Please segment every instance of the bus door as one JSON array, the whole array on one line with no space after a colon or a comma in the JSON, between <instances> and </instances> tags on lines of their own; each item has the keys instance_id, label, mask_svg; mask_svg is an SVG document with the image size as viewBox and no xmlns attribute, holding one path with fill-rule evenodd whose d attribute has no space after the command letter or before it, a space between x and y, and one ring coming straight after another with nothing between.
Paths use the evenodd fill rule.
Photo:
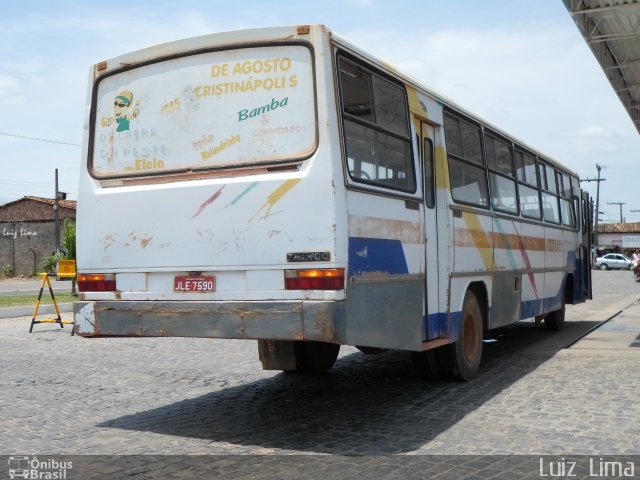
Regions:
<instances>
[{"instance_id":1,"label":"bus door","mask_svg":"<svg viewBox=\"0 0 640 480\"><path fill-rule=\"evenodd\" d=\"M424 201L425 264L425 309L426 327L423 333L423 340L436 338L439 327L438 304L439 290L438 279L439 275L436 218L435 168L434 164L435 150L435 127L420 120L419 125L418 139L422 170Z\"/></svg>"},{"instance_id":2,"label":"bus door","mask_svg":"<svg viewBox=\"0 0 640 480\"><path fill-rule=\"evenodd\" d=\"M582 277L583 298L588 299L592 299L591 266L591 259L592 217L592 208L588 192L583 191L581 194L581 229L582 237L581 241L582 269L583 273Z\"/></svg>"}]
</instances>

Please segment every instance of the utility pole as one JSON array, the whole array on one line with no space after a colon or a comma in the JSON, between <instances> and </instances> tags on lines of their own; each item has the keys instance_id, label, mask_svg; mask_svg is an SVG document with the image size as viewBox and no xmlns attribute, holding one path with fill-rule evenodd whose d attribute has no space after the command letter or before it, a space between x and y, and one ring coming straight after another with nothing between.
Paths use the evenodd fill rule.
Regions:
<instances>
[{"instance_id":1,"label":"utility pole","mask_svg":"<svg viewBox=\"0 0 640 480\"><path fill-rule=\"evenodd\" d=\"M597 182L595 213L594 220L593 237L594 246L598 246L598 226L599 204L599 198L600 182L607 180L600 177L602 167L598 164L596 164L597 172L598 174L596 179L591 179L587 178L580 181L583 182L590 182L594 181Z\"/></svg>"},{"instance_id":2,"label":"utility pole","mask_svg":"<svg viewBox=\"0 0 640 480\"><path fill-rule=\"evenodd\" d=\"M614 205L619 205L620 211L620 223L625 223L623 222L622 209L622 205L624 205L627 203L623 202L607 202L607 204Z\"/></svg>"},{"instance_id":3,"label":"utility pole","mask_svg":"<svg viewBox=\"0 0 640 480\"><path fill-rule=\"evenodd\" d=\"M55 190L54 211L55 231L54 236L55 234L55 253L58 253L60 250L60 236L59 213L59 202L58 179L58 170L56 167L55 172Z\"/></svg>"}]
</instances>

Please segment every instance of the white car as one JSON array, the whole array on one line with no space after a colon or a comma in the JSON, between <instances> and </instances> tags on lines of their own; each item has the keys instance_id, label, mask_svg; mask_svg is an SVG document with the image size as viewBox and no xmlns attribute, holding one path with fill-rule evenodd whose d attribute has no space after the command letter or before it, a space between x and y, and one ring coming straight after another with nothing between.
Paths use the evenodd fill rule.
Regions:
<instances>
[{"instance_id":1,"label":"white car","mask_svg":"<svg viewBox=\"0 0 640 480\"><path fill-rule=\"evenodd\" d=\"M602 270L615 269L623 269L627 270L633 268L633 264L632 260L624 255L620 254L613 253L609 253L601 257L596 258L595 267Z\"/></svg>"}]
</instances>

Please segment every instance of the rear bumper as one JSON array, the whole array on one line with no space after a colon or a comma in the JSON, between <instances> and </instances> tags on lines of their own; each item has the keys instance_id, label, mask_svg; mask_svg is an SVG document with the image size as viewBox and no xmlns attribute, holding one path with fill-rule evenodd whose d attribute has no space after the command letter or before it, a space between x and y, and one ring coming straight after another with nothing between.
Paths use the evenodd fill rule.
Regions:
<instances>
[{"instance_id":1,"label":"rear bumper","mask_svg":"<svg viewBox=\"0 0 640 480\"><path fill-rule=\"evenodd\" d=\"M345 343L344 301L216 302L127 301L81 301L74 304L74 328L76 334L87 337L115 336L136 337L188 337L287 340L308 340Z\"/></svg>"}]
</instances>

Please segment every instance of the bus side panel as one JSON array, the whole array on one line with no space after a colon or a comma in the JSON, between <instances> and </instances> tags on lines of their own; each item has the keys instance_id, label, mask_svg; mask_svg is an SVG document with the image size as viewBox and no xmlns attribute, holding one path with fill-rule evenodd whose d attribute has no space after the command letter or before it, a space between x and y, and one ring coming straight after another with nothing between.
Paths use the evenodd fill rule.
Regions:
<instances>
[{"instance_id":1,"label":"bus side panel","mask_svg":"<svg viewBox=\"0 0 640 480\"><path fill-rule=\"evenodd\" d=\"M566 264L563 234L563 230L551 227L545 227L546 234L545 263L544 298L543 313L547 313L558 309L562 307L564 278L566 274L565 269Z\"/></svg>"},{"instance_id":2,"label":"bus side panel","mask_svg":"<svg viewBox=\"0 0 640 480\"><path fill-rule=\"evenodd\" d=\"M545 265L545 255L544 226L535 224L525 223L521 223L521 247L520 254L523 260L522 291L521 313L520 315L521 319L531 318L542 314L543 308L544 284L544 276L543 269Z\"/></svg>"},{"instance_id":3,"label":"bus side panel","mask_svg":"<svg viewBox=\"0 0 640 480\"><path fill-rule=\"evenodd\" d=\"M492 272L494 263L493 252L493 228L491 216L482 215L454 209L453 214L454 236L454 249L455 247L453 274L477 272Z\"/></svg>"},{"instance_id":4,"label":"bus side panel","mask_svg":"<svg viewBox=\"0 0 640 480\"><path fill-rule=\"evenodd\" d=\"M424 247L420 211L406 208L405 200L385 197L348 190L347 196L349 215L349 264L346 313L346 339L348 344L374 347L419 350L422 342L422 321L424 310Z\"/></svg>"},{"instance_id":5,"label":"bus side panel","mask_svg":"<svg viewBox=\"0 0 640 480\"><path fill-rule=\"evenodd\" d=\"M491 216L474 213L462 210L457 210L454 206L453 211L454 251L454 265L449 294L449 322L448 335L450 341L458 341L462 306L466 292L472 282L479 282L486 291L488 303L488 322L491 318L492 305L488 302L492 300L492 277L494 266L494 256L493 221Z\"/></svg>"},{"instance_id":6,"label":"bus side panel","mask_svg":"<svg viewBox=\"0 0 640 480\"><path fill-rule=\"evenodd\" d=\"M520 249L521 239L519 231L521 224L496 217L493 219L494 258L493 291L490 328L506 325L520 320L521 296L521 271L524 264Z\"/></svg>"}]
</instances>

